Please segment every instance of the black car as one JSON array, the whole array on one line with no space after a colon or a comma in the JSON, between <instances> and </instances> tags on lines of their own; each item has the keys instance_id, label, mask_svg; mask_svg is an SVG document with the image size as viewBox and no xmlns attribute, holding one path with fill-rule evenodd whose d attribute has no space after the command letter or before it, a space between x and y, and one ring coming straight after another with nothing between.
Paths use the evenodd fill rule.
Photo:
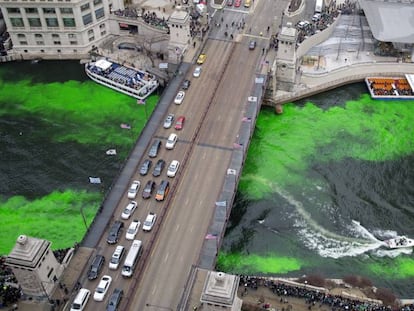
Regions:
<instances>
[{"instance_id":1,"label":"black car","mask_svg":"<svg viewBox=\"0 0 414 311\"><path fill-rule=\"evenodd\" d=\"M107 243L110 244L114 244L118 242L119 237L122 227L123 229L124 223L121 221L115 221L111 228L110 229L107 239Z\"/></svg>"},{"instance_id":2,"label":"black car","mask_svg":"<svg viewBox=\"0 0 414 311\"><path fill-rule=\"evenodd\" d=\"M106 310L109 311L114 311L118 310L118 307L123 296L123 290L118 288L115 288L112 294L109 299Z\"/></svg>"},{"instance_id":3,"label":"black car","mask_svg":"<svg viewBox=\"0 0 414 311\"><path fill-rule=\"evenodd\" d=\"M93 280L97 278L100 272L101 271L105 261L105 257L101 255L96 255L90 267L87 275L89 280Z\"/></svg>"},{"instance_id":4,"label":"black car","mask_svg":"<svg viewBox=\"0 0 414 311\"><path fill-rule=\"evenodd\" d=\"M149 171L151 167L152 163L152 161L148 159L146 159L141 166L140 171L140 175L144 176L144 175L148 174Z\"/></svg>"},{"instance_id":5,"label":"black car","mask_svg":"<svg viewBox=\"0 0 414 311\"><path fill-rule=\"evenodd\" d=\"M143 199L149 199L154 191L156 186L156 183L154 181L150 180L148 180L143 190L142 195Z\"/></svg>"},{"instance_id":6,"label":"black car","mask_svg":"<svg viewBox=\"0 0 414 311\"><path fill-rule=\"evenodd\" d=\"M162 171L164 168L166 163L163 159L159 159L156 164L153 171L152 175L155 177L157 177L161 175Z\"/></svg>"},{"instance_id":7,"label":"black car","mask_svg":"<svg viewBox=\"0 0 414 311\"><path fill-rule=\"evenodd\" d=\"M157 139L153 142L153 143L149 151L148 156L152 158L156 157L161 146L161 140Z\"/></svg>"},{"instance_id":8,"label":"black car","mask_svg":"<svg viewBox=\"0 0 414 311\"><path fill-rule=\"evenodd\" d=\"M191 81L189 80L185 80L182 85L182 89L185 90L189 89L190 85L191 85Z\"/></svg>"}]
</instances>

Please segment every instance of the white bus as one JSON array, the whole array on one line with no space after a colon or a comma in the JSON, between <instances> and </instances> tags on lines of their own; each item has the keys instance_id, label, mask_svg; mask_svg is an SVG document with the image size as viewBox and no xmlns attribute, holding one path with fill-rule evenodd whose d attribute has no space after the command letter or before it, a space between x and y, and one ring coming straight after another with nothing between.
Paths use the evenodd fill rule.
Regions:
<instances>
[{"instance_id":1,"label":"white bus","mask_svg":"<svg viewBox=\"0 0 414 311\"><path fill-rule=\"evenodd\" d=\"M123 266L121 274L126 277L131 277L134 271L136 265L142 252L142 241L138 240L134 240L128 253Z\"/></svg>"}]
</instances>

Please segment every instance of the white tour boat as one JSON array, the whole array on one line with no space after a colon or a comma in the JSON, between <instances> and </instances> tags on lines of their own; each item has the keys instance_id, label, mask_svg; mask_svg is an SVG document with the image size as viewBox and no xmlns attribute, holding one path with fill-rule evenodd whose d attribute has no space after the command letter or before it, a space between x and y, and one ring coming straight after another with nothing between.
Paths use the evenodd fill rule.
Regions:
<instances>
[{"instance_id":1,"label":"white tour boat","mask_svg":"<svg viewBox=\"0 0 414 311\"><path fill-rule=\"evenodd\" d=\"M157 88L159 84L155 76L147 72L113 62L106 59L102 58L95 61L92 61L85 64L85 71L89 78L100 84L113 89L117 91L141 100L143 100L153 93Z\"/></svg>"},{"instance_id":2,"label":"white tour boat","mask_svg":"<svg viewBox=\"0 0 414 311\"><path fill-rule=\"evenodd\" d=\"M406 236L397 236L397 237L389 239L384 241L386 244L388 248L392 249L403 248L414 247L414 239L407 238Z\"/></svg>"}]
</instances>

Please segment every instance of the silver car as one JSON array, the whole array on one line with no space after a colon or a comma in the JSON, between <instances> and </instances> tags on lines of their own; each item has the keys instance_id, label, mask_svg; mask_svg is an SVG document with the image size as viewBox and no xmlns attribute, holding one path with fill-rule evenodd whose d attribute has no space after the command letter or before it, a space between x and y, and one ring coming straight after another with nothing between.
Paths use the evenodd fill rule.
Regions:
<instances>
[{"instance_id":1,"label":"silver car","mask_svg":"<svg viewBox=\"0 0 414 311\"><path fill-rule=\"evenodd\" d=\"M163 127L167 129L171 127L174 121L174 116L175 118L174 114L171 113L170 115L169 113L164 122L164 123Z\"/></svg>"}]
</instances>

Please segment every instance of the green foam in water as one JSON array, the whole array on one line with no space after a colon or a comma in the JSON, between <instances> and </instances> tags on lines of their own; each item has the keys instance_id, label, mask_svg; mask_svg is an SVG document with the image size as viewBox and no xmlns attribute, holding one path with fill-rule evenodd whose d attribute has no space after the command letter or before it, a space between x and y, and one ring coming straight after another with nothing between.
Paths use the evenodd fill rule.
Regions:
<instances>
[{"instance_id":1,"label":"green foam in water","mask_svg":"<svg viewBox=\"0 0 414 311\"><path fill-rule=\"evenodd\" d=\"M339 161L347 157L369 161L386 161L411 154L414 150L412 135L414 131L414 106L412 101L374 101L364 94L359 101L351 101L346 103L345 107L334 107L324 110L311 103L307 103L303 108L290 104L284 105L284 114L278 116L270 109L263 109L258 118L253 139L249 149L240 184L240 190L251 199L260 199L273 192L270 181L281 187L286 187L290 185L300 185L308 182L305 177L305 173L311 164L318 162Z\"/></svg>"},{"instance_id":2,"label":"green foam in water","mask_svg":"<svg viewBox=\"0 0 414 311\"><path fill-rule=\"evenodd\" d=\"M86 224L90 225L99 206L102 199L102 194L83 191L77 191L67 190L63 192L57 191L36 200L30 201L20 196L15 196L2 203L0 207L0 225L2 229L0 232L0 254L6 254L10 252L18 236L22 234L34 237L47 239L53 243L52 249L56 249L70 247L77 241L81 241L86 231L85 225L82 214L85 216Z\"/></svg>"},{"instance_id":3,"label":"green foam in water","mask_svg":"<svg viewBox=\"0 0 414 311\"><path fill-rule=\"evenodd\" d=\"M221 252L218 257L216 268L218 270L230 272L236 274L247 274L252 275L260 273L263 274L282 274L294 271L300 270L302 264L298 259L286 257L281 257L274 254L269 254L265 256L253 255L243 255L239 253L229 253Z\"/></svg>"},{"instance_id":4,"label":"green foam in water","mask_svg":"<svg viewBox=\"0 0 414 311\"><path fill-rule=\"evenodd\" d=\"M368 266L373 273L378 275L384 278L391 279L395 279L414 278L414 259L412 258L399 256L390 260L385 260L379 263L373 263Z\"/></svg>"}]
</instances>

